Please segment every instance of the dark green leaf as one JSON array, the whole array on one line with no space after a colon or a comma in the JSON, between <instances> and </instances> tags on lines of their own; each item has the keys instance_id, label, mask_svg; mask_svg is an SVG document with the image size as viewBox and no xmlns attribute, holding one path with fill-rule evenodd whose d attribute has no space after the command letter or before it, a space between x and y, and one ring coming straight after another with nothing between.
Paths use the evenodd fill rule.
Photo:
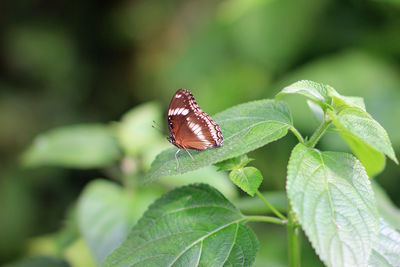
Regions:
<instances>
[{"instance_id":1,"label":"dark green leaf","mask_svg":"<svg viewBox=\"0 0 400 267\"><path fill-rule=\"evenodd\" d=\"M254 159L248 158L249 157L245 154L241 155L241 156L229 159L226 160L215 164L219 169L218 170L218 171L223 170L232 170L241 168L245 167L248 163L252 161Z\"/></svg>"},{"instance_id":2,"label":"dark green leaf","mask_svg":"<svg viewBox=\"0 0 400 267\"><path fill-rule=\"evenodd\" d=\"M294 149L289 161L287 183L287 191L290 202L304 230L320 258L329 266L366 266L374 239L378 231L379 224L375 200L368 176L360 162L352 154L336 152L321 152L315 149L311 149L299 143Z\"/></svg>"},{"instance_id":3,"label":"dark green leaf","mask_svg":"<svg viewBox=\"0 0 400 267\"><path fill-rule=\"evenodd\" d=\"M168 193L154 203L134 227L128 237L119 248L114 251L106 260L102 266L156 266L251 266L254 261L258 246L256 237L249 227L245 226L245 218L223 195L213 188L204 184L198 184L179 188Z\"/></svg>"},{"instance_id":4,"label":"dark green leaf","mask_svg":"<svg viewBox=\"0 0 400 267\"><path fill-rule=\"evenodd\" d=\"M229 176L234 183L244 191L250 195L253 196L258 189L263 179L263 177L260 171L254 167L244 167L246 168L236 169L231 171Z\"/></svg>"},{"instance_id":5,"label":"dark green leaf","mask_svg":"<svg viewBox=\"0 0 400 267\"><path fill-rule=\"evenodd\" d=\"M375 241L373 244L373 250L368 262L368 267L391 267L400 266L400 233L389 226L385 221L381 219L379 233L376 237Z\"/></svg>"},{"instance_id":6,"label":"dark green leaf","mask_svg":"<svg viewBox=\"0 0 400 267\"><path fill-rule=\"evenodd\" d=\"M180 164L178 170L174 154L178 150L174 147L163 152L158 155L152 164L148 177L148 181L152 181L162 176L173 175L193 170L247 153L278 139L286 135L288 130L292 125L291 114L286 104L280 103L275 107L273 100L260 100L239 105L228 109L212 117L220 125L224 138L222 147L209 149L204 151L190 151L194 159L193 161L184 150L179 152L178 157Z\"/></svg>"},{"instance_id":7,"label":"dark green leaf","mask_svg":"<svg viewBox=\"0 0 400 267\"><path fill-rule=\"evenodd\" d=\"M84 125L78 125L70 126L54 129L36 137L33 143L24 154L23 159L24 164L30 166L38 166L47 165L77 168L90 168L101 167L112 163L119 159L121 155L119 146L110 131L108 127L98 124L88 124Z\"/></svg>"},{"instance_id":8,"label":"dark green leaf","mask_svg":"<svg viewBox=\"0 0 400 267\"><path fill-rule=\"evenodd\" d=\"M373 176L380 172L385 167L385 159L383 153L397 163L398 163L388 136L384 128L377 122L366 112L358 107L343 106L339 113L329 112L329 114L337 128L339 129L339 133L348 144L363 164L367 171L368 175Z\"/></svg>"}]
</instances>

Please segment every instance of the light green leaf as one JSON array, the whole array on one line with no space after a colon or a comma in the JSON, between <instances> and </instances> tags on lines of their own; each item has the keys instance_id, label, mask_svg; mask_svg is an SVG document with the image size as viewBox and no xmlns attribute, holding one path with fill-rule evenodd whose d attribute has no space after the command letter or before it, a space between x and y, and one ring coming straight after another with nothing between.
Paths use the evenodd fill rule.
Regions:
<instances>
[{"instance_id":1,"label":"light green leaf","mask_svg":"<svg viewBox=\"0 0 400 267\"><path fill-rule=\"evenodd\" d=\"M209 149L204 151L190 151L194 159L193 161L184 150L177 155L180 162L178 170L177 165L174 155L178 149L174 147L159 154L154 161L149 172L147 180L152 181L160 177L182 173L190 171L234 157L244 154L263 146L286 135L288 130L292 125L291 114L286 104L280 102L276 107L272 100L260 100L239 105L228 109L214 116L215 121L220 125L224 139L222 147Z\"/></svg>"},{"instance_id":2,"label":"light green leaf","mask_svg":"<svg viewBox=\"0 0 400 267\"><path fill-rule=\"evenodd\" d=\"M400 233L389 226L385 221L381 219L379 233L376 237L375 241L373 244L373 250L368 262L368 267L389 267L400 266Z\"/></svg>"},{"instance_id":3,"label":"light green leaf","mask_svg":"<svg viewBox=\"0 0 400 267\"><path fill-rule=\"evenodd\" d=\"M257 168L253 167L246 167L244 168L236 169L231 171L229 175L229 176L234 183L244 191L249 194L249 195L254 196L254 195L261 183L263 179L263 177L261 173Z\"/></svg>"},{"instance_id":4,"label":"light green leaf","mask_svg":"<svg viewBox=\"0 0 400 267\"><path fill-rule=\"evenodd\" d=\"M78 203L78 222L80 230L92 253L98 264L101 263L107 256L110 253L122 243L135 221L141 215L135 214L136 207L134 201L133 195L123 190L121 186L106 180L94 180L86 187L82 194Z\"/></svg>"},{"instance_id":5,"label":"light green leaf","mask_svg":"<svg viewBox=\"0 0 400 267\"><path fill-rule=\"evenodd\" d=\"M397 163L398 163L390 141L385 129L366 112L362 108L356 107L344 106L339 113L328 111L332 120L338 129L341 136L349 145L353 151L363 164L367 171L368 175L373 176L380 172L385 167L385 159L383 153Z\"/></svg>"},{"instance_id":6,"label":"light green leaf","mask_svg":"<svg viewBox=\"0 0 400 267\"><path fill-rule=\"evenodd\" d=\"M378 231L379 224L375 201L369 179L361 163L351 154L338 152L321 152L315 149L311 149L299 143L293 150L289 161L287 183L286 187L290 203L302 226L317 253L327 266L366 266L374 239Z\"/></svg>"},{"instance_id":7,"label":"light green leaf","mask_svg":"<svg viewBox=\"0 0 400 267\"><path fill-rule=\"evenodd\" d=\"M98 124L83 124L81 125L76 125L63 127L51 130L36 137L33 143L23 155L23 163L28 166L41 166L46 165L67 167L76 168L94 168L108 165L118 160L121 156L120 149L114 137L106 126Z\"/></svg>"},{"instance_id":8,"label":"light green leaf","mask_svg":"<svg viewBox=\"0 0 400 267\"><path fill-rule=\"evenodd\" d=\"M330 106L331 100L328 94L328 90L329 86L319 83L311 81L306 80L302 80L294 83L288 86L283 89L275 96L276 102L282 97L288 94L299 94L304 96L321 106L321 108L325 109Z\"/></svg>"},{"instance_id":9,"label":"light green leaf","mask_svg":"<svg viewBox=\"0 0 400 267\"><path fill-rule=\"evenodd\" d=\"M245 167L248 163L252 161L254 159L248 158L249 157L245 154L244 154L237 157L233 158L220 162L216 163L215 166L219 167L218 171L223 170L230 170L239 169Z\"/></svg>"},{"instance_id":10,"label":"light green leaf","mask_svg":"<svg viewBox=\"0 0 400 267\"><path fill-rule=\"evenodd\" d=\"M396 206L394 204L384 190L376 181L372 181L372 186L376 199L378 210L381 217L388 223L393 227L397 229L400 229L400 209Z\"/></svg>"},{"instance_id":11,"label":"light green leaf","mask_svg":"<svg viewBox=\"0 0 400 267\"><path fill-rule=\"evenodd\" d=\"M324 112L322 108L318 104L313 101L309 100L307 100L307 104L317 120L321 123L323 122L324 118Z\"/></svg>"},{"instance_id":12,"label":"light green leaf","mask_svg":"<svg viewBox=\"0 0 400 267\"><path fill-rule=\"evenodd\" d=\"M149 102L136 107L124 114L120 122L115 124L116 135L123 149L128 156L136 156L149 148L154 143L162 139L158 129L152 128L153 121L161 123L161 109L158 104Z\"/></svg>"},{"instance_id":13,"label":"light green leaf","mask_svg":"<svg viewBox=\"0 0 400 267\"><path fill-rule=\"evenodd\" d=\"M339 109L344 106L349 106L358 107L365 111L366 110L364 100L362 97L346 96L341 95L335 90L331 87L328 88L328 93L329 97L331 97L333 101L333 106L337 109Z\"/></svg>"},{"instance_id":14,"label":"light green leaf","mask_svg":"<svg viewBox=\"0 0 400 267\"><path fill-rule=\"evenodd\" d=\"M170 266L251 266L254 261L258 246L258 242L255 235L250 228L245 225L245 218L223 195L213 188L204 184L198 184L179 188L168 193L154 203L134 227L128 237L119 248L114 251L106 260L102 266L146 266L151 267Z\"/></svg>"}]
</instances>

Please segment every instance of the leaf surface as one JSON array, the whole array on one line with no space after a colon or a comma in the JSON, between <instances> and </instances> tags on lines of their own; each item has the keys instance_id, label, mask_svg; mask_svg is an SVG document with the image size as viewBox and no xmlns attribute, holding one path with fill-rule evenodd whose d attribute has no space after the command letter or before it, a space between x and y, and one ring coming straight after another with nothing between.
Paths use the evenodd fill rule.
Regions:
<instances>
[{"instance_id":1,"label":"leaf surface","mask_svg":"<svg viewBox=\"0 0 400 267\"><path fill-rule=\"evenodd\" d=\"M315 149L311 149L299 143L294 149L289 161L287 183L286 187L290 203L301 224L317 253L327 266L366 266L373 242L377 233L379 225L375 201L369 179L361 163L351 154L336 152L321 152Z\"/></svg>"},{"instance_id":2,"label":"leaf surface","mask_svg":"<svg viewBox=\"0 0 400 267\"><path fill-rule=\"evenodd\" d=\"M384 154L390 158L395 162L398 163L397 159L388 136L384 128L367 113L363 109L356 107L345 106L337 113L328 111L334 123L339 130L339 133L342 137L349 145L353 151L363 164L367 171L368 175L373 176L380 172L385 167L385 161Z\"/></svg>"},{"instance_id":3,"label":"leaf surface","mask_svg":"<svg viewBox=\"0 0 400 267\"><path fill-rule=\"evenodd\" d=\"M240 188L251 196L255 196L254 195L261 183L263 179L263 177L261 173L257 168L253 167L243 167L245 168L236 169L232 170L229 175L232 181Z\"/></svg>"},{"instance_id":4,"label":"leaf surface","mask_svg":"<svg viewBox=\"0 0 400 267\"><path fill-rule=\"evenodd\" d=\"M33 143L23 155L23 161L26 166L41 166L46 165L76 168L93 168L100 167L111 164L120 158L121 154L119 146L108 127L100 124L83 124L58 128L51 130L36 137Z\"/></svg>"},{"instance_id":5,"label":"leaf surface","mask_svg":"<svg viewBox=\"0 0 400 267\"><path fill-rule=\"evenodd\" d=\"M92 253L97 262L100 263L105 259L108 254L120 245L135 221L135 217L133 212L135 209L132 196L123 191L122 187L106 180L97 179L90 183L85 189L78 203L78 222L80 230Z\"/></svg>"},{"instance_id":6,"label":"leaf surface","mask_svg":"<svg viewBox=\"0 0 400 267\"><path fill-rule=\"evenodd\" d=\"M385 221L381 219L379 233L376 238L373 244L373 248L372 253L369 259L368 266L371 267L387 267L400 266L400 233L389 226Z\"/></svg>"},{"instance_id":7,"label":"leaf surface","mask_svg":"<svg viewBox=\"0 0 400 267\"><path fill-rule=\"evenodd\" d=\"M290 85L281 90L276 96L277 101L285 95L290 94L297 94L302 95L306 97L314 102L318 104L323 108L330 105L331 100L328 94L328 90L329 86L319 83L307 80L301 80Z\"/></svg>"},{"instance_id":8,"label":"leaf surface","mask_svg":"<svg viewBox=\"0 0 400 267\"><path fill-rule=\"evenodd\" d=\"M223 195L213 188L204 184L199 184L182 187L171 191L155 202L133 228L128 237L119 248L114 251L106 260L102 266L218 266L251 266L254 261L258 246L258 242L254 233L245 224L245 218Z\"/></svg>"},{"instance_id":9,"label":"leaf surface","mask_svg":"<svg viewBox=\"0 0 400 267\"><path fill-rule=\"evenodd\" d=\"M396 229L400 229L400 210L392 201L384 190L375 180L372 181L372 186L376 200L379 214L382 218L384 220L394 228Z\"/></svg>"},{"instance_id":10,"label":"leaf surface","mask_svg":"<svg viewBox=\"0 0 400 267\"><path fill-rule=\"evenodd\" d=\"M173 175L190 171L231 158L241 155L261 147L286 135L289 128L293 126L290 112L286 104L280 102L276 107L273 100L260 100L239 105L228 109L214 116L215 121L220 125L224 139L222 147L209 149L204 151L190 151L194 159L193 161L184 150L179 152L178 157L180 163L178 169L174 155L177 150L175 146L159 154L153 162L147 180L152 181L162 176Z\"/></svg>"}]
</instances>

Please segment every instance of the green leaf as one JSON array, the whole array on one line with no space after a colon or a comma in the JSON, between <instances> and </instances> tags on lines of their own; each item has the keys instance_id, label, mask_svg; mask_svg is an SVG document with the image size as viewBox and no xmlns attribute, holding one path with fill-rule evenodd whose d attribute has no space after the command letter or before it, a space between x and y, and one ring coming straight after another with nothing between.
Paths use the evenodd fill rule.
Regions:
<instances>
[{"instance_id":1,"label":"green leaf","mask_svg":"<svg viewBox=\"0 0 400 267\"><path fill-rule=\"evenodd\" d=\"M46 165L66 167L77 168L93 168L100 167L111 164L119 159L121 155L119 146L110 131L108 127L98 124L84 124L58 128L51 130L36 137L33 143L23 155L23 163L28 166L41 166Z\"/></svg>"},{"instance_id":2,"label":"green leaf","mask_svg":"<svg viewBox=\"0 0 400 267\"><path fill-rule=\"evenodd\" d=\"M373 250L368 262L368 267L387 267L400 266L400 233L389 226L385 221L381 219L379 233L376 238L373 244Z\"/></svg>"},{"instance_id":3,"label":"green leaf","mask_svg":"<svg viewBox=\"0 0 400 267\"><path fill-rule=\"evenodd\" d=\"M283 89L275 96L276 102L282 97L288 94L299 94L304 96L321 106L321 108L325 109L330 106L331 100L328 94L328 90L329 86L319 83L311 81L306 80L302 80L294 83L288 86Z\"/></svg>"},{"instance_id":4,"label":"green leaf","mask_svg":"<svg viewBox=\"0 0 400 267\"><path fill-rule=\"evenodd\" d=\"M252 161L254 159L248 158L249 157L245 154L241 155L241 156L229 159L226 160L215 164L215 166L219 167L218 171L225 170L230 170L239 169L245 167L248 163Z\"/></svg>"},{"instance_id":5,"label":"green leaf","mask_svg":"<svg viewBox=\"0 0 400 267\"><path fill-rule=\"evenodd\" d=\"M364 100L362 97L347 96L343 96L341 95L332 88L330 87L328 90L328 95L332 98L334 107L336 108L340 108L342 106L353 106L358 107L364 110L365 111L366 110Z\"/></svg>"},{"instance_id":6,"label":"green leaf","mask_svg":"<svg viewBox=\"0 0 400 267\"><path fill-rule=\"evenodd\" d=\"M302 226L317 253L327 266L366 266L373 242L379 226L378 217L373 193L368 176L360 162L352 154L337 152L321 152L315 149L311 149L299 143L293 150L289 161L287 183L286 187L290 203Z\"/></svg>"},{"instance_id":7,"label":"green leaf","mask_svg":"<svg viewBox=\"0 0 400 267\"><path fill-rule=\"evenodd\" d=\"M385 159L383 153L397 163L398 163L390 141L385 129L366 112L362 109L358 107L354 107L344 106L339 113L328 112L332 120L338 129L341 136L349 145L353 151L366 168L368 175L373 176L380 172L385 167Z\"/></svg>"},{"instance_id":8,"label":"green leaf","mask_svg":"<svg viewBox=\"0 0 400 267\"><path fill-rule=\"evenodd\" d=\"M232 181L245 192L252 196L255 194L263 179L263 177L261 173L257 168L253 167L246 167L244 168L236 169L231 171L229 175Z\"/></svg>"},{"instance_id":9,"label":"green leaf","mask_svg":"<svg viewBox=\"0 0 400 267\"><path fill-rule=\"evenodd\" d=\"M128 156L135 156L147 150L153 144L161 139L161 135L158 130L152 127L153 121L161 123L161 109L158 104L150 102L150 103L143 104L138 106L124 114L120 122L115 124L116 135L123 149Z\"/></svg>"},{"instance_id":10,"label":"green leaf","mask_svg":"<svg viewBox=\"0 0 400 267\"><path fill-rule=\"evenodd\" d=\"M307 104L317 120L321 123L323 122L324 118L324 112L322 108L318 104L313 101L309 100L307 100Z\"/></svg>"},{"instance_id":11,"label":"green leaf","mask_svg":"<svg viewBox=\"0 0 400 267\"><path fill-rule=\"evenodd\" d=\"M376 199L378 210L381 217L388 223L393 227L397 229L400 229L400 209L396 206L393 203L382 187L374 180L373 182L372 180L372 186Z\"/></svg>"},{"instance_id":12,"label":"green leaf","mask_svg":"<svg viewBox=\"0 0 400 267\"><path fill-rule=\"evenodd\" d=\"M116 248L117 248L126 237L138 216L134 213L136 208L132 194L124 191L121 186L106 180L94 180L86 187L78 203L78 221L80 230L92 253L97 262L100 263Z\"/></svg>"},{"instance_id":13,"label":"green leaf","mask_svg":"<svg viewBox=\"0 0 400 267\"><path fill-rule=\"evenodd\" d=\"M180 163L177 171L177 164L174 156L178 148L173 147L159 154L153 162L148 175L147 180L152 181L160 177L182 173L197 169L212 164L247 153L285 136L292 125L291 114L286 104L280 103L275 107L273 100L260 100L232 107L212 117L220 125L224 138L222 147L209 149L204 151L190 151L194 159L193 161L184 150L177 155Z\"/></svg>"},{"instance_id":14,"label":"green leaf","mask_svg":"<svg viewBox=\"0 0 400 267\"><path fill-rule=\"evenodd\" d=\"M204 184L198 184L178 188L168 193L154 203L134 227L128 237L119 248L114 251L106 260L102 266L149 266L228 266L251 266L254 261L258 246L258 242L255 235L250 228L245 225L245 218L223 195L213 188Z\"/></svg>"}]
</instances>

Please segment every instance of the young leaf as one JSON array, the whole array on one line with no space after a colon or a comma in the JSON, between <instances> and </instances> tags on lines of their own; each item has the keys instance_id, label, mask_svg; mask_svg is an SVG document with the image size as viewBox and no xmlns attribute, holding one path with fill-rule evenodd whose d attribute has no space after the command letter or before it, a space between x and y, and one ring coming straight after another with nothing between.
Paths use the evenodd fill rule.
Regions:
<instances>
[{"instance_id":1,"label":"young leaf","mask_svg":"<svg viewBox=\"0 0 400 267\"><path fill-rule=\"evenodd\" d=\"M258 242L255 235L250 228L245 225L245 218L223 195L213 188L204 184L199 184L182 187L171 191L155 202L133 228L128 237L119 248L114 251L106 260L102 266L114 266L118 267L125 266L219 266L251 266L254 261L258 246Z\"/></svg>"},{"instance_id":2,"label":"young leaf","mask_svg":"<svg viewBox=\"0 0 400 267\"><path fill-rule=\"evenodd\" d=\"M70 126L54 129L35 138L34 142L23 155L23 163L28 166L39 166L46 165L67 167L76 168L90 168L101 167L112 163L119 159L121 155L120 149L115 139L111 133L108 127L98 124L85 124Z\"/></svg>"},{"instance_id":3,"label":"young leaf","mask_svg":"<svg viewBox=\"0 0 400 267\"><path fill-rule=\"evenodd\" d=\"M95 180L86 187L78 203L78 221L80 230L92 253L98 264L101 263L109 253L119 246L128 233L134 222L136 217L134 213L133 197L122 190L121 186L105 180Z\"/></svg>"},{"instance_id":4,"label":"young leaf","mask_svg":"<svg viewBox=\"0 0 400 267\"><path fill-rule=\"evenodd\" d=\"M299 94L304 96L321 106L321 108L325 109L331 104L331 100L328 94L328 90L329 86L319 83L311 81L306 80L302 80L294 83L286 87L279 92L275 98L277 102L283 95L292 94Z\"/></svg>"},{"instance_id":5,"label":"young leaf","mask_svg":"<svg viewBox=\"0 0 400 267\"><path fill-rule=\"evenodd\" d=\"M280 102L276 107L272 100L260 100L239 105L228 109L212 117L220 125L224 138L222 147L209 149L204 151L190 151L194 159L193 161L184 150L179 152L178 157L180 164L178 169L174 155L177 150L176 146L159 154L153 162L147 178L148 181L152 181L160 177L168 175L173 175L190 171L234 157L244 154L263 146L286 135L289 128L293 126L290 112L286 104Z\"/></svg>"},{"instance_id":6,"label":"young leaf","mask_svg":"<svg viewBox=\"0 0 400 267\"><path fill-rule=\"evenodd\" d=\"M400 266L400 233L389 226L385 221L381 219L379 233L376 238L373 244L373 250L368 262L368 267L387 267Z\"/></svg>"},{"instance_id":7,"label":"young leaf","mask_svg":"<svg viewBox=\"0 0 400 267\"><path fill-rule=\"evenodd\" d=\"M246 168L235 169L231 171L229 175L232 181L245 192L252 196L254 196L254 195L261 183L263 179L261 172L256 168L254 167L244 167Z\"/></svg>"},{"instance_id":8,"label":"young leaf","mask_svg":"<svg viewBox=\"0 0 400 267\"><path fill-rule=\"evenodd\" d=\"M341 95L332 88L330 87L328 90L328 95L332 98L333 102L333 106L338 109L339 108L342 106L355 106L360 108L364 110L365 111L366 110L364 100L362 97L344 96Z\"/></svg>"},{"instance_id":9,"label":"young leaf","mask_svg":"<svg viewBox=\"0 0 400 267\"><path fill-rule=\"evenodd\" d=\"M368 175L372 176L383 170L385 163L383 153L397 163L398 163L390 141L385 129L366 112L362 109L357 107L344 106L337 114L333 112L328 112L332 120L338 129L341 136L348 144L366 168Z\"/></svg>"},{"instance_id":10,"label":"young leaf","mask_svg":"<svg viewBox=\"0 0 400 267\"><path fill-rule=\"evenodd\" d=\"M353 156L347 153L333 152L321 152L315 149L311 149L299 143L294 149L289 160L287 183L286 187L290 203L302 226L317 253L327 266L366 266L371 250L372 244L377 233L379 225L375 201L368 176L360 162Z\"/></svg>"},{"instance_id":11,"label":"young leaf","mask_svg":"<svg viewBox=\"0 0 400 267\"><path fill-rule=\"evenodd\" d=\"M233 158L220 162L216 163L215 166L219 167L218 171L223 170L230 170L239 169L245 167L248 163L252 161L254 159L248 158L249 157L245 154L238 157Z\"/></svg>"}]
</instances>

